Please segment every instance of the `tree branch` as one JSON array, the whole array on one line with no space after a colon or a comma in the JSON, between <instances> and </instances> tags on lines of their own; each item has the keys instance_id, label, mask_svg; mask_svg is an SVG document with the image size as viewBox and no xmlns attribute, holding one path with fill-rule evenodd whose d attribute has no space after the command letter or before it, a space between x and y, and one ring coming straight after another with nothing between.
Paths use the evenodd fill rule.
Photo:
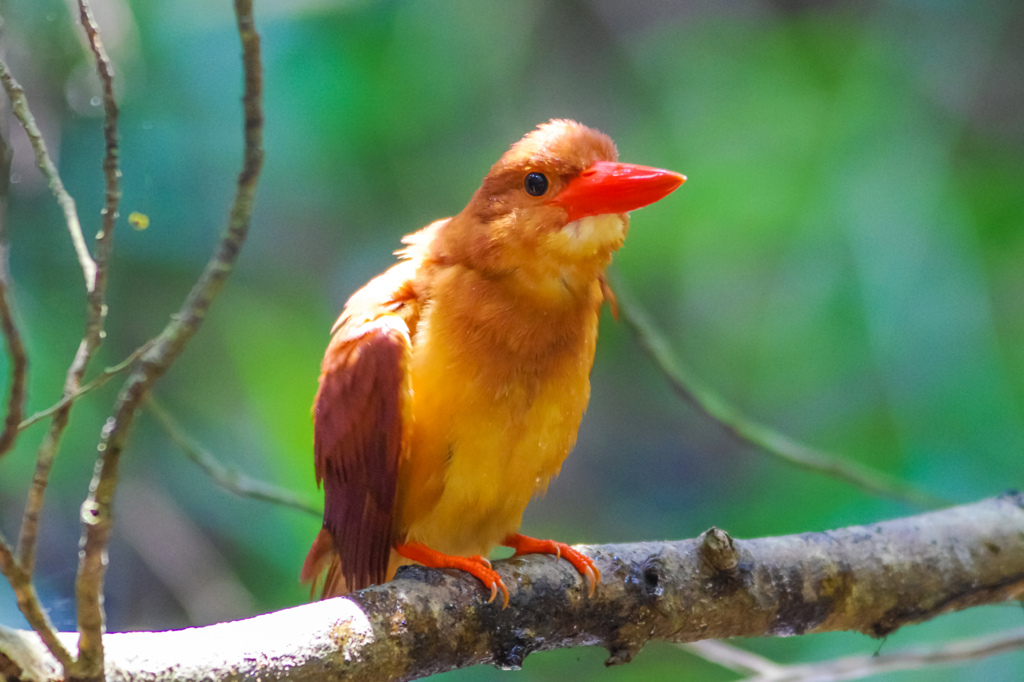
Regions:
<instances>
[{"instance_id":1,"label":"tree branch","mask_svg":"<svg viewBox=\"0 0 1024 682\"><path fill-rule=\"evenodd\" d=\"M258 35L253 24L252 0L234 0L242 47L245 84L243 100L245 127L245 143L243 164L226 231L211 259L180 309L142 357L123 387L111 416L102 430L97 465L87 500L82 505L83 532L76 588L78 610L79 654L73 673L76 678L94 678L100 675L104 661L102 590L107 560L106 552L112 525L111 506L118 479L118 464L139 406L154 384L168 369L200 327L212 303L228 278L247 235L263 153L262 73Z\"/></svg>"},{"instance_id":2,"label":"tree branch","mask_svg":"<svg viewBox=\"0 0 1024 682\"><path fill-rule=\"evenodd\" d=\"M0 460L13 447L20 430L20 423L23 414L25 397L25 388L28 359L14 316L13 303L10 291L10 277L8 265L8 249L3 228L3 216L0 216L0 326L4 338L11 370L10 385L8 391L7 410L0 439ZM4 208L0 204L0 212Z\"/></svg>"},{"instance_id":3,"label":"tree branch","mask_svg":"<svg viewBox=\"0 0 1024 682\"><path fill-rule=\"evenodd\" d=\"M605 576L594 597L587 599L582 579L567 563L536 555L495 562L494 566L512 588L510 609L485 603L485 591L476 580L459 572L410 567L401 570L395 581L349 595L236 622L172 632L107 635L106 679L217 680L410 679L483 662L514 669L533 651L597 644L611 651L610 663L626 663L650 640L686 642L712 638L778 636L850 629L877 637L954 610L1024 597L1024 495L1010 492L998 498L903 519L824 532L738 541L715 529L689 541L584 547ZM24 670L45 671L39 679L53 679L60 671L32 633L0 629L0 652Z\"/></svg>"},{"instance_id":4,"label":"tree branch","mask_svg":"<svg viewBox=\"0 0 1024 682\"><path fill-rule=\"evenodd\" d=\"M721 640L712 639L678 644L680 648L708 661L742 674L774 675L785 667L769 659Z\"/></svg>"},{"instance_id":5,"label":"tree branch","mask_svg":"<svg viewBox=\"0 0 1024 682\"><path fill-rule=\"evenodd\" d=\"M119 112L114 93L114 76L112 64L100 38L100 33L88 0L78 0L80 23L85 31L95 62L103 93L105 154L102 166L105 180L105 202L102 211L102 227L96 239L96 269L94 285L90 290L90 305L92 309L91 319L97 320L101 330L106 313L104 303L106 283L106 267L111 254L113 233L120 197L119 183L120 179L117 127Z\"/></svg>"},{"instance_id":6,"label":"tree branch","mask_svg":"<svg viewBox=\"0 0 1024 682\"><path fill-rule=\"evenodd\" d=\"M323 512L322 507L302 499L294 493L264 481L255 479L237 470L224 465L213 454L190 438L174 418L161 403L150 395L146 402L150 412L179 449L220 487L236 495L272 503L304 512L318 519L322 518Z\"/></svg>"},{"instance_id":7,"label":"tree branch","mask_svg":"<svg viewBox=\"0 0 1024 682\"><path fill-rule=\"evenodd\" d=\"M932 666L961 664L998 654L1024 649L1024 627L989 635L951 642L937 647L910 647L894 653L853 656L813 663L780 665L760 656L721 642L711 640L680 645L685 649L710 661L744 674L751 673L744 682L798 682L816 680L840 681L858 679L871 675L910 669L917 670Z\"/></svg>"},{"instance_id":8,"label":"tree branch","mask_svg":"<svg viewBox=\"0 0 1024 682\"><path fill-rule=\"evenodd\" d=\"M73 660L69 649L65 647L61 634L56 632L46 612L42 607L29 575L16 561L6 540L0 534L0 571L8 581L14 591L19 608L28 622L34 629L37 644L44 646L52 656L43 656L61 665L61 673L70 666ZM3 649L0 645L0 670L2 670Z\"/></svg>"},{"instance_id":9,"label":"tree branch","mask_svg":"<svg viewBox=\"0 0 1024 682\"><path fill-rule=\"evenodd\" d=\"M870 494L898 500L923 508L933 508L949 505L949 501L915 487L888 474L874 470L839 456L811 448L749 418L724 400L677 363L665 340L648 320L640 308L621 292L621 286L616 285L619 311L643 350L667 380L674 393L702 414L719 424L737 439L781 460L806 470L828 476L855 486Z\"/></svg>"},{"instance_id":10,"label":"tree branch","mask_svg":"<svg viewBox=\"0 0 1024 682\"><path fill-rule=\"evenodd\" d=\"M109 255L111 229L116 215L118 172L116 160L116 106L113 101L109 64L101 65L100 75L109 98L106 120L107 136L107 157L103 163L108 182L108 199L104 213L104 230L97 239L101 259L98 264L92 258L85 243L75 203L64 187L29 108L23 89L10 73L6 63L0 60L0 80L11 102L12 110L25 129L36 156L37 165L48 180L52 191L62 209L86 282L87 301L86 330L65 378L64 397L75 394L90 360L102 341L105 316L105 265ZM19 608L50 646L59 646L55 633L40 604L31 582L39 517L51 467L68 420L71 404L70 400L55 412L53 420L38 452L35 472L28 496L19 535L17 557L11 556L11 550L4 540L0 540L5 566L4 573L17 593ZM21 413L20 404L17 412L12 408L7 417L4 436L11 435L11 440L3 445L9 448L20 429ZM12 405L15 398L14 392L24 381L25 363L23 353L12 377ZM3 315L8 342L13 348L16 340L6 328L12 320L5 300ZM97 35L90 36L98 57L106 58ZM66 653L54 647L53 651L64 664L68 659ZM83 10L83 22L88 14L86 6Z\"/></svg>"},{"instance_id":11,"label":"tree branch","mask_svg":"<svg viewBox=\"0 0 1024 682\"><path fill-rule=\"evenodd\" d=\"M0 58L0 80L11 102L13 112L25 130L35 154L37 166L47 180L50 188L62 210L79 262L84 274L87 290L91 290L95 277L96 265L91 256L84 239L74 200L66 190L57 170L48 153L45 142L30 110L27 99L21 86L12 76L5 61Z\"/></svg>"},{"instance_id":12,"label":"tree branch","mask_svg":"<svg viewBox=\"0 0 1024 682\"><path fill-rule=\"evenodd\" d=\"M25 117L19 117L33 142L39 167L50 180L50 186L65 214L85 275L86 301L85 329L66 378L60 405L53 413L53 419L36 456L36 465L17 541L17 557L31 578L36 562L36 541L39 530L39 520L53 463L60 448L60 440L71 416L73 396L79 393L89 362L103 341L103 326L106 320L106 266L110 259L121 191L121 172L118 166L118 106L114 96L114 69L99 37L99 31L87 0L79 0L79 17L96 62L96 69L103 92L103 136L105 151L103 158L103 174L106 186L100 227L96 240L96 259L92 260L84 243L75 203L65 190L38 131L29 131L29 124L35 127L28 109L28 102L22 95Z\"/></svg>"},{"instance_id":13,"label":"tree branch","mask_svg":"<svg viewBox=\"0 0 1024 682\"><path fill-rule=\"evenodd\" d=\"M99 374L72 394L64 395L57 403L26 418L19 424L18 431L24 430L44 419L54 414L79 398L105 385L111 378L132 367L139 358L149 347L150 342L138 348L118 364L107 367Z\"/></svg>"}]
</instances>

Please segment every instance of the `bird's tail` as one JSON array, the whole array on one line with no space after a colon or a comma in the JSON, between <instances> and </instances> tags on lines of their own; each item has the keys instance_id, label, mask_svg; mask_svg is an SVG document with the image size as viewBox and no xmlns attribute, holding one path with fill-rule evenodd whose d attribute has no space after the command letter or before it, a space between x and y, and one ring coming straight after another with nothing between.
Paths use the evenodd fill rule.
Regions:
<instances>
[{"instance_id":1,"label":"bird's tail","mask_svg":"<svg viewBox=\"0 0 1024 682\"><path fill-rule=\"evenodd\" d=\"M317 535L305 560L300 575L300 583L310 583L310 596L314 598L322 573L324 578L320 599L347 594L350 590L342 573L340 558L335 549L331 535L326 528L322 528Z\"/></svg>"},{"instance_id":2,"label":"bird's tail","mask_svg":"<svg viewBox=\"0 0 1024 682\"><path fill-rule=\"evenodd\" d=\"M320 599L343 595L369 585L349 585L343 574L340 557L335 549L333 540L327 528L322 528L317 535L305 560L300 575L300 582L304 584L309 583L311 598L315 597L322 574L323 582ZM399 566L416 562L404 558L392 549L390 555L389 564L385 580L391 580Z\"/></svg>"}]
</instances>

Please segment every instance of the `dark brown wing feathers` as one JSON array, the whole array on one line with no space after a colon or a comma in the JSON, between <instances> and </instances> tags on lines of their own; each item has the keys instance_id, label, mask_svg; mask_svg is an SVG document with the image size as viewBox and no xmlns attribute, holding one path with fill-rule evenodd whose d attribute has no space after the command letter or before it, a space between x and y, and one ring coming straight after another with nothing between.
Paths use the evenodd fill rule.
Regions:
<instances>
[{"instance_id":1,"label":"dark brown wing feathers","mask_svg":"<svg viewBox=\"0 0 1024 682\"><path fill-rule=\"evenodd\" d=\"M391 528L398 466L403 446L404 412L407 408L407 371L411 348L408 327L398 315L384 314L374 319L344 320L331 342L323 362L319 389L314 405L316 479L325 489L324 526L340 559L340 570L348 589L357 589L384 581L392 543ZM318 537L306 562L313 577L329 555L325 540ZM330 596L327 584L324 596Z\"/></svg>"}]
</instances>

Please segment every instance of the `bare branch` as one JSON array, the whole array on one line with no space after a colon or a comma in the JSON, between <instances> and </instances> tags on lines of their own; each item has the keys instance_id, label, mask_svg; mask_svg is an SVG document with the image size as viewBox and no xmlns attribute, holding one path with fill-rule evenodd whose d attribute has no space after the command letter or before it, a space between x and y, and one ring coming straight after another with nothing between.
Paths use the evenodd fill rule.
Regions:
<instances>
[{"instance_id":1,"label":"bare branch","mask_svg":"<svg viewBox=\"0 0 1024 682\"><path fill-rule=\"evenodd\" d=\"M766 658L725 642L718 640L707 640L680 644L677 646L708 661L742 674L757 674L770 675L782 670L783 666Z\"/></svg>"},{"instance_id":2,"label":"bare branch","mask_svg":"<svg viewBox=\"0 0 1024 682\"><path fill-rule=\"evenodd\" d=\"M0 459L12 449L19 433L19 423L24 414L25 388L28 360L13 310L14 305L9 267L9 255L6 236L6 204L9 191L10 167L13 155L8 139L6 107L3 107L0 131L0 323L7 351L10 370L10 385L8 390L7 411L0 439Z\"/></svg>"},{"instance_id":3,"label":"bare branch","mask_svg":"<svg viewBox=\"0 0 1024 682\"><path fill-rule=\"evenodd\" d=\"M48 484L50 472L59 449L60 441L70 417L71 399L62 399L63 405L53 412L53 418L37 453L36 466L28 493L19 536L18 549L19 561L29 575L34 572L35 550L38 533L38 526ZM84 372L84 366L79 360L85 358L86 342L82 341L66 380L64 392L65 398L77 394L79 387L80 372Z\"/></svg>"},{"instance_id":4,"label":"bare branch","mask_svg":"<svg viewBox=\"0 0 1024 682\"><path fill-rule=\"evenodd\" d=\"M76 393L89 361L102 340L106 307L104 301L103 271L92 258L85 243L75 203L66 190L48 153L42 136L32 116L23 90L11 74L6 64L0 59L0 79L11 101L13 111L25 129L35 152L37 165L48 180L51 189L62 209L85 278L88 304L87 311L86 331L67 374L64 389L65 397ZM52 628L45 619L33 618L32 613L42 612L30 583L34 565L38 520L42 506L50 469L59 448L60 440L68 420L71 402L54 412L54 418L37 455L37 462L19 536L17 572L10 574L16 577L23 574L27 587L20 592L19 606L33 625L44 629L39 633L47 640L53 640ZM109 239L101 240L104 265L109 252ZM9 415L10 422L22 420L20 411L16 416ZM15 428L10 432L15 434L21 429Z\"/></svg>"},{"instance_id":5,"label":"bare branch","mask_svg":"<svg viewBox=\"0 0 1024 682\"><path fill-rule=\"evenodd\" d=\"M0 434L0 459L13 447L20 429L19 425L23 415L25 396L25 386L27 370L27 357L14 316L10 294L10 282L6 242L0 241L0 326L4 337L11 370L7 404L8 409L5 417L3 430Z\"/></svg>"},{"instance_id":6,"label":"bare branch","mask_svg":"<svg viewBox=\"0 0 1024 682\"><path fill-rule=\"evenodd\" d=\"M782 665L733 645L716 640L710 640L680 644L679 647L700 657L739 673L749 674L745 682L835 682L858 679L880 673L911 669L920 669L932 666L962 664L993 655L1024 649L1024 628L1016 628L1009 631L948 643L938 647L924 648L910 648L890 654L845 657L808 664Z\"/></svg>"},{"instance_id":7,"label":"bare branch","mask_svg":"<svg viewBox=\"0 0 1024 682\"><path fill-rule=\"evenodd\" d=\"M103 164L105 183L105 203L102 212L102 227L97 236L95 281L91 291L95 296L90 299L91 312L90 319L101 328L106 314L104 303L105 294L106 268L112 249L113 228L116 220L120 194L119 184L120 179L117 125L119 114L114 92L113 68L99 35L99 28L95 20L88 0L78 0L80 22L86 33L95 61L103 92L105 153Z\"/></svg>"},{"instance_id":8,"label":"bare branch","mask_svg":"<svg viewBox=\"0 0 1024 682\"><path fill-rule=\"evenodd\" d=\"M67 376L63 398L54 405L29 417L19 425L19 431L53 414L53 419L37 455L36 467L27 498L18 541L18 554L21 564L30 575L34 569L35 549L39 523L50 472L58 450L61 437L69 419L71 405L78 398L103 385L113 377L133 366L145 350L149 348L150 343L145 344L135 351L119 364L108 368L84 386L80 386L80 379L85 370L85 365L92 353L84 339Z\"/></svg>"},{"instance_id":9,"label":"bare branch","mask_svg":"<svg viewBox=\"0 0 1024 682\"><path fill-rule=\"evenodd\" d=\"M27 99L21 86L12 76L5 61L0 58L0 80L11 101L13 112L24 128L35 153L36 163L46 179L63 212L79 262L84 274L87 291L92 291L95 283L96 267L84 239L74 200L65 189L58 172L47 151L46 144L30 110Z\"/></svg>"},{"instance_id":10,"label":"bare branch","mask_svg":"<svg viewBox=\"0 0 1024 682\"><path fill-rule=\"evenodd\" d=\"M149 347L151 343L147 343L135 350L131 354L118 364L105 368L101 373L87 383L83 385L75 392L61 398L57 403L26 418L19 425L17 430L22 431L56 413L70 403L87 394L103 386L112 378L130 368Z\"/></svg>"},{"instance_id":11,"label":"bare branch","mask_svg":"<svg viewBox=\"0 0 1024 682\"><path fill-rule=\"evenodd\" d=\"M700 412L719 424L737 439L781 460L811 472L825 475L850 484L870 494L894 499L923 508L933 508L949 505L949 501L924 491L885 473L874 470L836 455L811 448L749 418L725 401L678 364L664 339L649 321L637 305L621 293L621 287L616 286L619 310L641 347L663 375L676 395Z\"/></svg>"},{"instance_id":12,"label":"bare branch","mask_svg":"<svg viewBox=\"0 0 1024 682\"><path fill-rule=\"evenodd\" d=\"M45 647L61 665L66 670L73 660L68 648L63 643L60 635L56 631L42 607L31 580L31 576L18 565L5 538L0 534L0 571L8 581L14 591L19 608Z\"/></svg>"},{"instance_id":13,"label":"bare branch","mask_svg":"<svg viewBox=\"0 0 1024 682\"><path fill-rule=\"evenodd\" d=\"M494 567L513 590L508 610L486 602L486 592L477 580L460 572L407 567L389 584L247 620L173 632L107 635L106 680L278 680L407 680L483 662L514 669L533 651L599 645L611 651L610 663L626 663L650 640L685 642L713 638L779 636L849 629L881 637L903 626L960 609L1024 597L1024 494L1014 493L968 505L872 525L784 537L708 542L720 532L685 541L580 547L597 562L604 577L595 595L588 599L583 579L567 562L534 555L495 562ZM11 657L31 646L37 637L0 628L0 653ZM975 647L978 654L1015 647L1017 634L1009 633L1006 640ZM38 645L16 665L45 667Z\"/></svg>"},{"instance_id":14,"label":"bare branch","mask_svg":"<svg viewBox=\"0 0 1024 682\"><path fill-rule=\"evenodd\" d=\"M150 395L146 406L171 439L187 457L208 475L217 485L234 494L277 504L304 512L318 519L322 517L323 512L321 507L302 499L293 493L266 482L254 479L235 469L225 466L214 455L190 438L162 404Z\"/></svg>"},{"instance_id":15,"label":"bare branch","mask_svg":"<svg viewBox=\"0 0 1024 682\"><path fill-rule=\"evenodd\" d=\"M49 180L50 185L62 208L86 278L87 304L85 332L67 373L60 406L53 411L53 421L40 447L19 535L18 554L21 565L30 576L33 572L38 523L52 466L60 447L60 442L69 419L73 399L80 391L81 380L91 359L102 342L104 334L103 329L107 310L105 302L106 268L112 244L112 235L119 197L119 177L116 127L118 114L113 92L112 70L86 0L79 1L81 19L97 62L97 69L104 92L105 118L104 124L106 151L103 165L106 182L106 198L102 216L103 225L97 237L97 260L92 259L85 244L74 201L67 193L31 116L23 91L10 75L5 64L0 72L16 113L26 130L36 152L37 164Z\"/></svg>"},{"instance_id":16,"label":"bare branch","mask_svg":"<svg viewBox=\"0 0 1024 682\"><path fill-rule=\"evenodd\" d=\"M1024 649L1024 628L1016 628L1008 631L980 637L962 640L932 648L911 648L891 654L846 657L815 663L781 666L775 670L761 672L755 676L747 678L747 682L805 682L822 681L837 682L857 679L886 672L961 664L998 654Z\"/></svg>"},{"instance_id":17,"label":"bare branch","mask_svg":"<svg viewBox=\"0 0 1024 682\"><path fill-rule=\"evenodd\" d=\"M76 677L91 678L100 674L104 660L102 635L104 620L102 605L102 590L106 564L106 552L112 525L111 506L117 483L118 465L137 409L154 384L168 369L200 327L212 303L229 276L247 234L263 155L262 142L262 70L260 61L259 38L253 23L251 0L235 0L235 8L242 45L245 86L243 101L245 116L245 145L243 165L227 228L214 255L179 311L144 354L122 389L112 415L102 430L97 466L88 497L82 507L83 534L76 588L78 609L79 655L74 670Z\"/></svg>"}]
</instances>

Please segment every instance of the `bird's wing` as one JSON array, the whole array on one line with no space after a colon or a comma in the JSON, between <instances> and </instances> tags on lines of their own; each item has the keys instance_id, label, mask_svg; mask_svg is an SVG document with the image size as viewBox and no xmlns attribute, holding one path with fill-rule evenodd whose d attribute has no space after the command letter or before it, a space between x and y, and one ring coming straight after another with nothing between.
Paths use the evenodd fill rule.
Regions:
<instances>
[{"instance_id":1,"label":"bird's wing","mask_svg":"<svg viewBox=\"0 0 1024 682\"><path fill-rule=\"evenodd\" d=\"M322 365L320 385L314 404L314 442L316 479L325 489L324 530L313 545L302 576L304 580L314 580L328 559L332 559L323 596L384 582L392 543L392 521L398 468L408 443L411 341L410 324L415 325L415 300L408 279L400 279L409 262L396 266L352 297L337 324ZM341 564L334 561L331 544Z\"/></svg>"}]
</instances>

